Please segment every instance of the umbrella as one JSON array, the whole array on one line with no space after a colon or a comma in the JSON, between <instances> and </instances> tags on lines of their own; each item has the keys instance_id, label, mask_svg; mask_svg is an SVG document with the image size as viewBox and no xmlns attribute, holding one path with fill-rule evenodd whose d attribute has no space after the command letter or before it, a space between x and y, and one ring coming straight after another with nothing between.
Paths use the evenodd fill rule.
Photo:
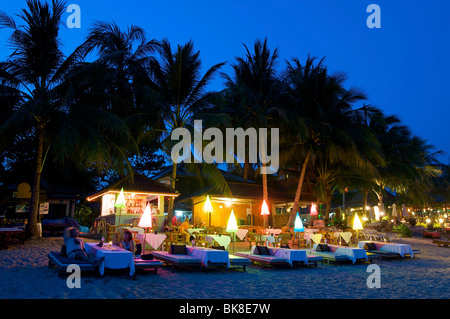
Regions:
<instances>
[{"instance_id":1,"label":"umbrella","mask_svg":"<svg viewBox=\"0 0 450 319\"><path fill-rule=\"evenodd\" d=\"M408 214L405 204L402 205L402 210L403 218L408 218Z\"/></svg>"},{"instance_id":2,"label":"umbrella","mask_svg":"<svg viewBox=\"0 0 450 319\"><path fill-rule=\"evenodd\" d=\"M392 217L398 217L397 214L396 206L395 202L392 206Z\"/></svg>"}]
</instances>

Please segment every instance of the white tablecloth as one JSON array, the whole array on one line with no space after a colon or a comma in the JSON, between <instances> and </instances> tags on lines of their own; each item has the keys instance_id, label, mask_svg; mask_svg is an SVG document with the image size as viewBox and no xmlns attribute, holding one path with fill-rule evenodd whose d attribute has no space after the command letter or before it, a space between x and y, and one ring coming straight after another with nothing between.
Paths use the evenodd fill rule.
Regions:
<instances>
[{"instance_id":1,"label":"white tablecloth","mask_svg":"<svg viewBox=\"0 0 450 319\"><path fill-rule=\"evenodd\" d=\"M266 234L278 235L279 234L282 232L281 229L273 228L266 228L265 231Z\"/></svg>"},{"instance_id":2,"label":"white tablecloth","mask_svg":"<svg viewBox=\"0 0 450 319\"><path fill-rule=\"evenodd\" d=\"M195 232L200 233L205 233L205 230L202 228L189 228L188 227L187 232L195 237L196 236L192 234Z\"/></svg>"},{"instance_id":3,"label":"white tablecloth","mask_svg":"<svg viewBox=\"0 0 450 319\"><path fill-rule=\"evenodd\" d=\"M248 229L238 229L236 233L236 236L241 240L243 240L246 236L248 232Z\"/></svg>"},{"instance_id":4,"label":"white tablecloth","mask_svg":"<svg viewBox=\"0 0 450 319\"><path fill-rule=\"evenodd\" d=\"M413 259L414 255L413 250L409 244L389 243L379 242L375 242L376 244L381 246L378 250L392 252L400 254L403 259L405 255L405 254L409 254ZM358 247L364 247L364 244L369 242L371 241L361 241L358 243Z\"/></svg>"},{"instance_id":5,"label":"white tablecloth","mask_svg":"<svg viewBox=\"0 0 450 319\"><path fill-rule=\"evenodd\" d=\"M284 258L288 260L291 266L292 266L293 262L296 261L303 261L305 265L308 265L307 255L305 250L297 250L293 249L277 248L269 247L270 254L281 258Z\"/></svg>"},{"instance_id":6,"label":"white tablecloth","mask_svg":"<svg viewBox=\"0 0 450 319\"><path fill-rule=\"evenodd\" d=\"M129 251L116 246L112 246L112 248L103 247L99 247L97 243L86 243L84 244L86 252L93 255L98 258L105 257L104 261L99 265L99 272L103 276L105 267L111 269L117 269L130 268L130 275L134 275L135 269L134 256L132 252Z\"/></svg>"},{"instance_id":7,"label":"white tablecloth","mask_svg":"<svg viewBox=\"0 0 450 319\"><path fill-rule=\"evenodd\" d=\"M214 249L208 248L203 248L197 247L187 246L188 254L195 257L200 259L203 265L206 267L208 266L208 262L212 262L225 263L227 264L227 269L230 265L228 251Z\"/></svg>"},{"instance_id":8,"label":"white tablecloth","mask_svg":"<svg viewBox=\"0 0 450 319\"><path fill-rule=\"evenodd\" d=\"M206 241L210 242L211 246L215 240L220 246L224 246L226 250L227 248L228 250L228 245L229 245L231 241L231 237L230 236L222 235L221 236L215 235L209 235L205 236L205 238Z\"/></svg>"},{"instance_id":9,"label":"white tablecloth","mask_svg":"<svg viewBox=\"0 0 450 319\"><path fill-rule=\"evenodd\" d=\"M162 243L166 238L166 235L162 234L147 233L147 234L137 234L136 238L141 241L142 246L144 244L143 239L144 241L144 235L145 235L145 239L147 243L149 243L152 248L156 250L159 248Z\"/></svg>"},{"instance_id":10,"label":"white tablecloth","mask_svg":"<svg viewBox=\"0 0 450 319\"><path fill-rule=\"evenodd\" d=\"M275 237L272 235L262 235L261 238L261 240L266 242L268 246L268 244L269 244L273 245L275 242Z\"/></svg>"},{"instance_id":11,"label":"white tablecloth","mask_svg":"<svg viewBox=\"0 0 450 319\"><path fill-rule=\"evenodd\" d=\"M357 259L363 259L368 260L368 258L365 249L359 248L350 247L333 245L327 245L331 248L332 248L337 255L344 255L348 257L355 263Z\"/></svg>"}]
</instances>

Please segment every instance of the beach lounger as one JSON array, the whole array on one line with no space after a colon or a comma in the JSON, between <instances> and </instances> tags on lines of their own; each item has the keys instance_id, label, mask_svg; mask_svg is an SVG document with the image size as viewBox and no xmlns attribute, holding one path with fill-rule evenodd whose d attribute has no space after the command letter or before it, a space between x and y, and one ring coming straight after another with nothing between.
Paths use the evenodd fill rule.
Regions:
<instances>
[{"instance_id":1,"label":"beach lounger","mask_svg":"<svg viewBox=\"0 0 450 319\"><path fill-rule=\"evenodd\" d=\"M172 245L169 251L151 251L154 258L163 262L171 266L171 271L173 272L175 266L180 268L189 267L198 267L200 271L202 266L200 259L189 255L187 253L185 245ZM181 252L183 246L186 252L184 253Z\"/></svg>"},{"instance_id":2,"label":"beach lounger","mask_svg":"<svg viewBox=\"0 0 450 319\"><path fill-rule=\"evenodd\" d=\"M265 246L256 246L254 252L250 251L244 252L236 252L235 255L242 257L248 258L252 263L257 263L263 266L280 267L290 266L291 265L288 259L275 256L271 255L269 249ZM263 254L260 253L263 252Z\"/></svg>"},{"instance_id":3,"label":"beach lounger","mask_svg":"<svg viewBox=\"0 0 450 319\"><path fill-rule=\"evenodd\" d=\"M441 246L444 247L448 247L450 244L450 240L446 239L448 240L439 239L435 239L431 242L434 244L437 244L440 248Z\"/></svg>"},{"instance_id":4,"label":"beach lounger","mask_svg":"<svg viewBox=\"0 0 450 319\"><path fill-rule=\"evenodd\" d=\"M381 259L397 259L402 258L400 254L394 252L384 251L377 249L373 243L366 243L363 248L365 249L368 256L369 257Z\"/></svg>"},{"instance_id":5,"label":"beach lounger","mask_svg":"<svg viewBox=\"0 0 450 319\"><path fill-rule=\"evenodd\" d=\"M135 269L137 270L152 271L155 273L157 273L157 269L162 267L163 265L163 263L161 261L157 260L142 259L141 257L135 257L134 262L135 260Z\"/></svg>"},{"instance_id":6,"label":"beach lounger","mask_svg":"<svg viewBox=\"0 0 450 319\"><path fill-rule=\"evenodd\" d=\"M341 255L334 252L330 251L327 244L317 244L316 249L310 250L309 249L309 253L312 255L320 256L322 257L324 262L328 264L335 263L340 263L353 262L349 257L345 255Z\"/></svg>"},{"instance_id":7,"label":"beach lounger","mask_svg":"<svg viewBox=\"0 0 450 319\"><path fill-rule=\"evenodd\" d=\"M318 255L314 255L308 254L307 253L308 265L315 265L313 266L317 267L318 262L322 262L323 261L323 257Z\"/></svg>"},{"instance_id":8,"label":"beach lounger","mask_svg":"<svg viewBox=\"0 0 450 319\"><path fill-rule=\"evenodd\" d=\"M81 271L91 271L93 272L97 270L92 264L86 261L68 258L69 257L62 256L60 252L50 252L48 255L49 262L48 265L49 268L56 267L58 271L58 276L62 276L67 273L67 267L71 265L75 264L79 266Z\"/></svg>"},{"instance_id":9,"label":"beach lounger","mask_svg":"<svg viewBox=\"0 0 450 319\"><path fill-rule=\"evenodd\" d=\"M234 268L238 268L242 267L244 271L246 270L246 266L252 264L250 260L250 259L247 258L230 254L228 255L230 263L230 267ZM212 249L225 250L225 247L223 246L213 246Z\"/></svg>"},{"instance_id":10,"label":"beach lounger","mask_svg":"<svg viewBox=\"0 0 450 319\"><path fill-rule=\"evenodd\" d=\"M246 257L243 257L235 255L229 255L230 265L230 267L237 268L238 268L242 267L244 271L246 270L246 266L249 265L253 264L252 263L250 259Z\"/></svg>"}]
</instances>

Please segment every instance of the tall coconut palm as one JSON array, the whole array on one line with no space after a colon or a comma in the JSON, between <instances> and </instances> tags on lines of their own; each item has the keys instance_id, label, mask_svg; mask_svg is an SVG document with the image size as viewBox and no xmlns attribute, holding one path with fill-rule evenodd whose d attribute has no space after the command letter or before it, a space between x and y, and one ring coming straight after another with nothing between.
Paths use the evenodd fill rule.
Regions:
<instances>
[{"instance_id":1,"label":"tall coconut palm","mask_svg":"<svg viewBox=\"0 0 450 319\"><path fill-rule=\"evenodd\" d=\"M201 77L201 66L200 51L195 51L193 42L191 41L183 45L178 45L176 50L173 50L168 40L164 39L161 44L160 53L160 60L153 65L153 81L155 86L153 99L154 98L160 110L161 114L159 128L163 132L162 141L165 152L170 156L172 148L177 142L170 139L171 135L174 130L178 128L185 128L193 131L194 120L200 119L201 114L207 112L211 107L209 100L211 93L206 91L206 87L217 72L225 63L219 63L210 67ZM215 183L220 184L219 188L227 188L225 181L212 164L205 164L204 168L209 181L214 180ZM176 159L172 159L171 187L175 188L177 172L177 163ZM173 213L173 199L169 201L168 215L168 219L171 220Z\"/></svg>"},{"instance_id":2,"label":"tall coconut palm","mask_svg":"<svg viewBox=\"0 0 450 319\"><path fill-rule=\"evenodd\" d=\"M276 120L284 117L284 113L280 105L283 88L283 83L280 79L277 69L278 59L279 54L277 49L271 51L268 46L266 38L264 41L255 40L252 53L244 43L246 53L245 57L240 57L236 58L236 63L232 65L233 71L232 76L222 74L226 81L225 93L229 109L234 118L233 125L246 129L251 127L257 129L274 127L279 128L279 122ZM269 205L269 200L267 182L267 174L261 174L263 187L263 198ZM248 166L249 166L247 153L245 160L244 169L244 179L247 179ZM263 159L262 168L266 168L265 160ZM268 150L259 150L261 152L266 153ZM265 221L266 227L268 222L266 217Z\"/></svg>"},{"instance_id":3,"label":"tall coconut palm","mask_svg":"<svg viewBox=\"0 0 450 319\"><path fill-rule=\"evenodd\" d=\"M0 63L0 95L2 111L0 127L3 147L8 147L8 142L14 141L14 136L21 134L34 141L34 154L35 162L28 221L26 232L28 236L38 236L37 227L41 174L46 154L51 151L54 158L60 161L76 157L75 163L97 165L104 167L126 162L124 156L124 145L134 145L125 126L120 119L107 112L85 104L74 98L73 88L75 84L71 78L71 70L80 63L80 56L77 51L65 58L60 48L59 30L62 15L65 11L65 2L54 0L50 6L37 0L27 0L27 9L23 9L19 16L24 21L23 25L16 24L15 20L4 12L0 12L0 27L13 29L10 41L13 51L8 60Z\"/></svg>"},{"instance_id":4,"label":"tall coconut palm","mask_svg":"<svg viewBox=\"0 0 450 319\"><path fill-rule=\"evenodd\" d=\"M145 31L138 26L133 25L123 30L115 23L97 21L93 24L85 41L76 49L84 56L95 53L97 58L94 63L99 66L97 70L103 79L99 81L93 81L89 83L90 91L104 96L101 101L97 99L97 105L123 118L138 144L140 149L139 154L132 154L134 166L150 168L152 162L158 163L158 156L154 155L160 146L157 142L158 133L154 129L160 115L159 108L153 100L151 95L155 88L152 79L152 68L156 62L156 54L161 44L155 39L147 40Z\"/></svg>"},{"instance_id":5,"label":"tall coconut palm","mask_svg":"<svg viewBox=\"0 0 450 319\"><path fill-rule=\"evenodd\" d=\"M371 160L378 162L383 160L377 151L377 141L371 132L358 122L358 118L352 107L355 103L364 99L365 95L355 88L346 89L343 85L345 78L344 74L330 75L322 59L315 65L315 58L309 56L303 66L298 59L293 59L293 64L288 64L288 74L287 79L289 87L289 99L286 105L289 109L290 126L295 128L297 141L287 153L291 160L292 165L300 165L301 173L294 202L294 206L287 224L289 227L293 223L298 207L307 164L317 162L317 172L320 182L316 185L323 186L318 193L324 196L320 199L328 203L326 212L329 212L330 201L334 185L333 181L336 177L336 170L341 170L341 166L353 167L371 165ZM299 162L295 163L296 158L303 159L303 163ZM304 156L294 157L296 153Z\"/></svg>"}]
</instances>

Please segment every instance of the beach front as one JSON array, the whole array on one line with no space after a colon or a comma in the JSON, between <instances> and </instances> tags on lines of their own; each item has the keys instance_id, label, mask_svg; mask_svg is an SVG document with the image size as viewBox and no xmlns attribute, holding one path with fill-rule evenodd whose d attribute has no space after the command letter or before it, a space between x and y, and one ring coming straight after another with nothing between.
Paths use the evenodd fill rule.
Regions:
<instances>
[{"instance_id":1,"label":"beach front","mask_svg":"<svg viewBox=\"0 0 450 319\"><path fill-rule=\"evenodd\" d=\"M448 287L450 276L450 249L432 244L430 239L418 238L402 238L394 242L410 244L412 248L422 251L416 257L389 261L376 260L373 262L381 267L381 288L368 288L367 279L371 273L367 272L368 263L358 264L328 265L320 262L317 267L290 269L274 269L257 266L248 266L246 271L220 269L203 271L182 269L171 272L169 268L160 268L156 274L138 272L136 280L131 280L125 272L108 272L102 277L87 273L82 275L80 288L68 288L65 276L59 278L56 270L48 267L47 254L51 251L59 251L62 244L62 237L46 237L28 241L23 245L13 245L7 250L0 250L0 299L319 299L448 299L450 295ZM236 251L248 249L248 242L236 243Z\"/></svg>"}]
</instances>

